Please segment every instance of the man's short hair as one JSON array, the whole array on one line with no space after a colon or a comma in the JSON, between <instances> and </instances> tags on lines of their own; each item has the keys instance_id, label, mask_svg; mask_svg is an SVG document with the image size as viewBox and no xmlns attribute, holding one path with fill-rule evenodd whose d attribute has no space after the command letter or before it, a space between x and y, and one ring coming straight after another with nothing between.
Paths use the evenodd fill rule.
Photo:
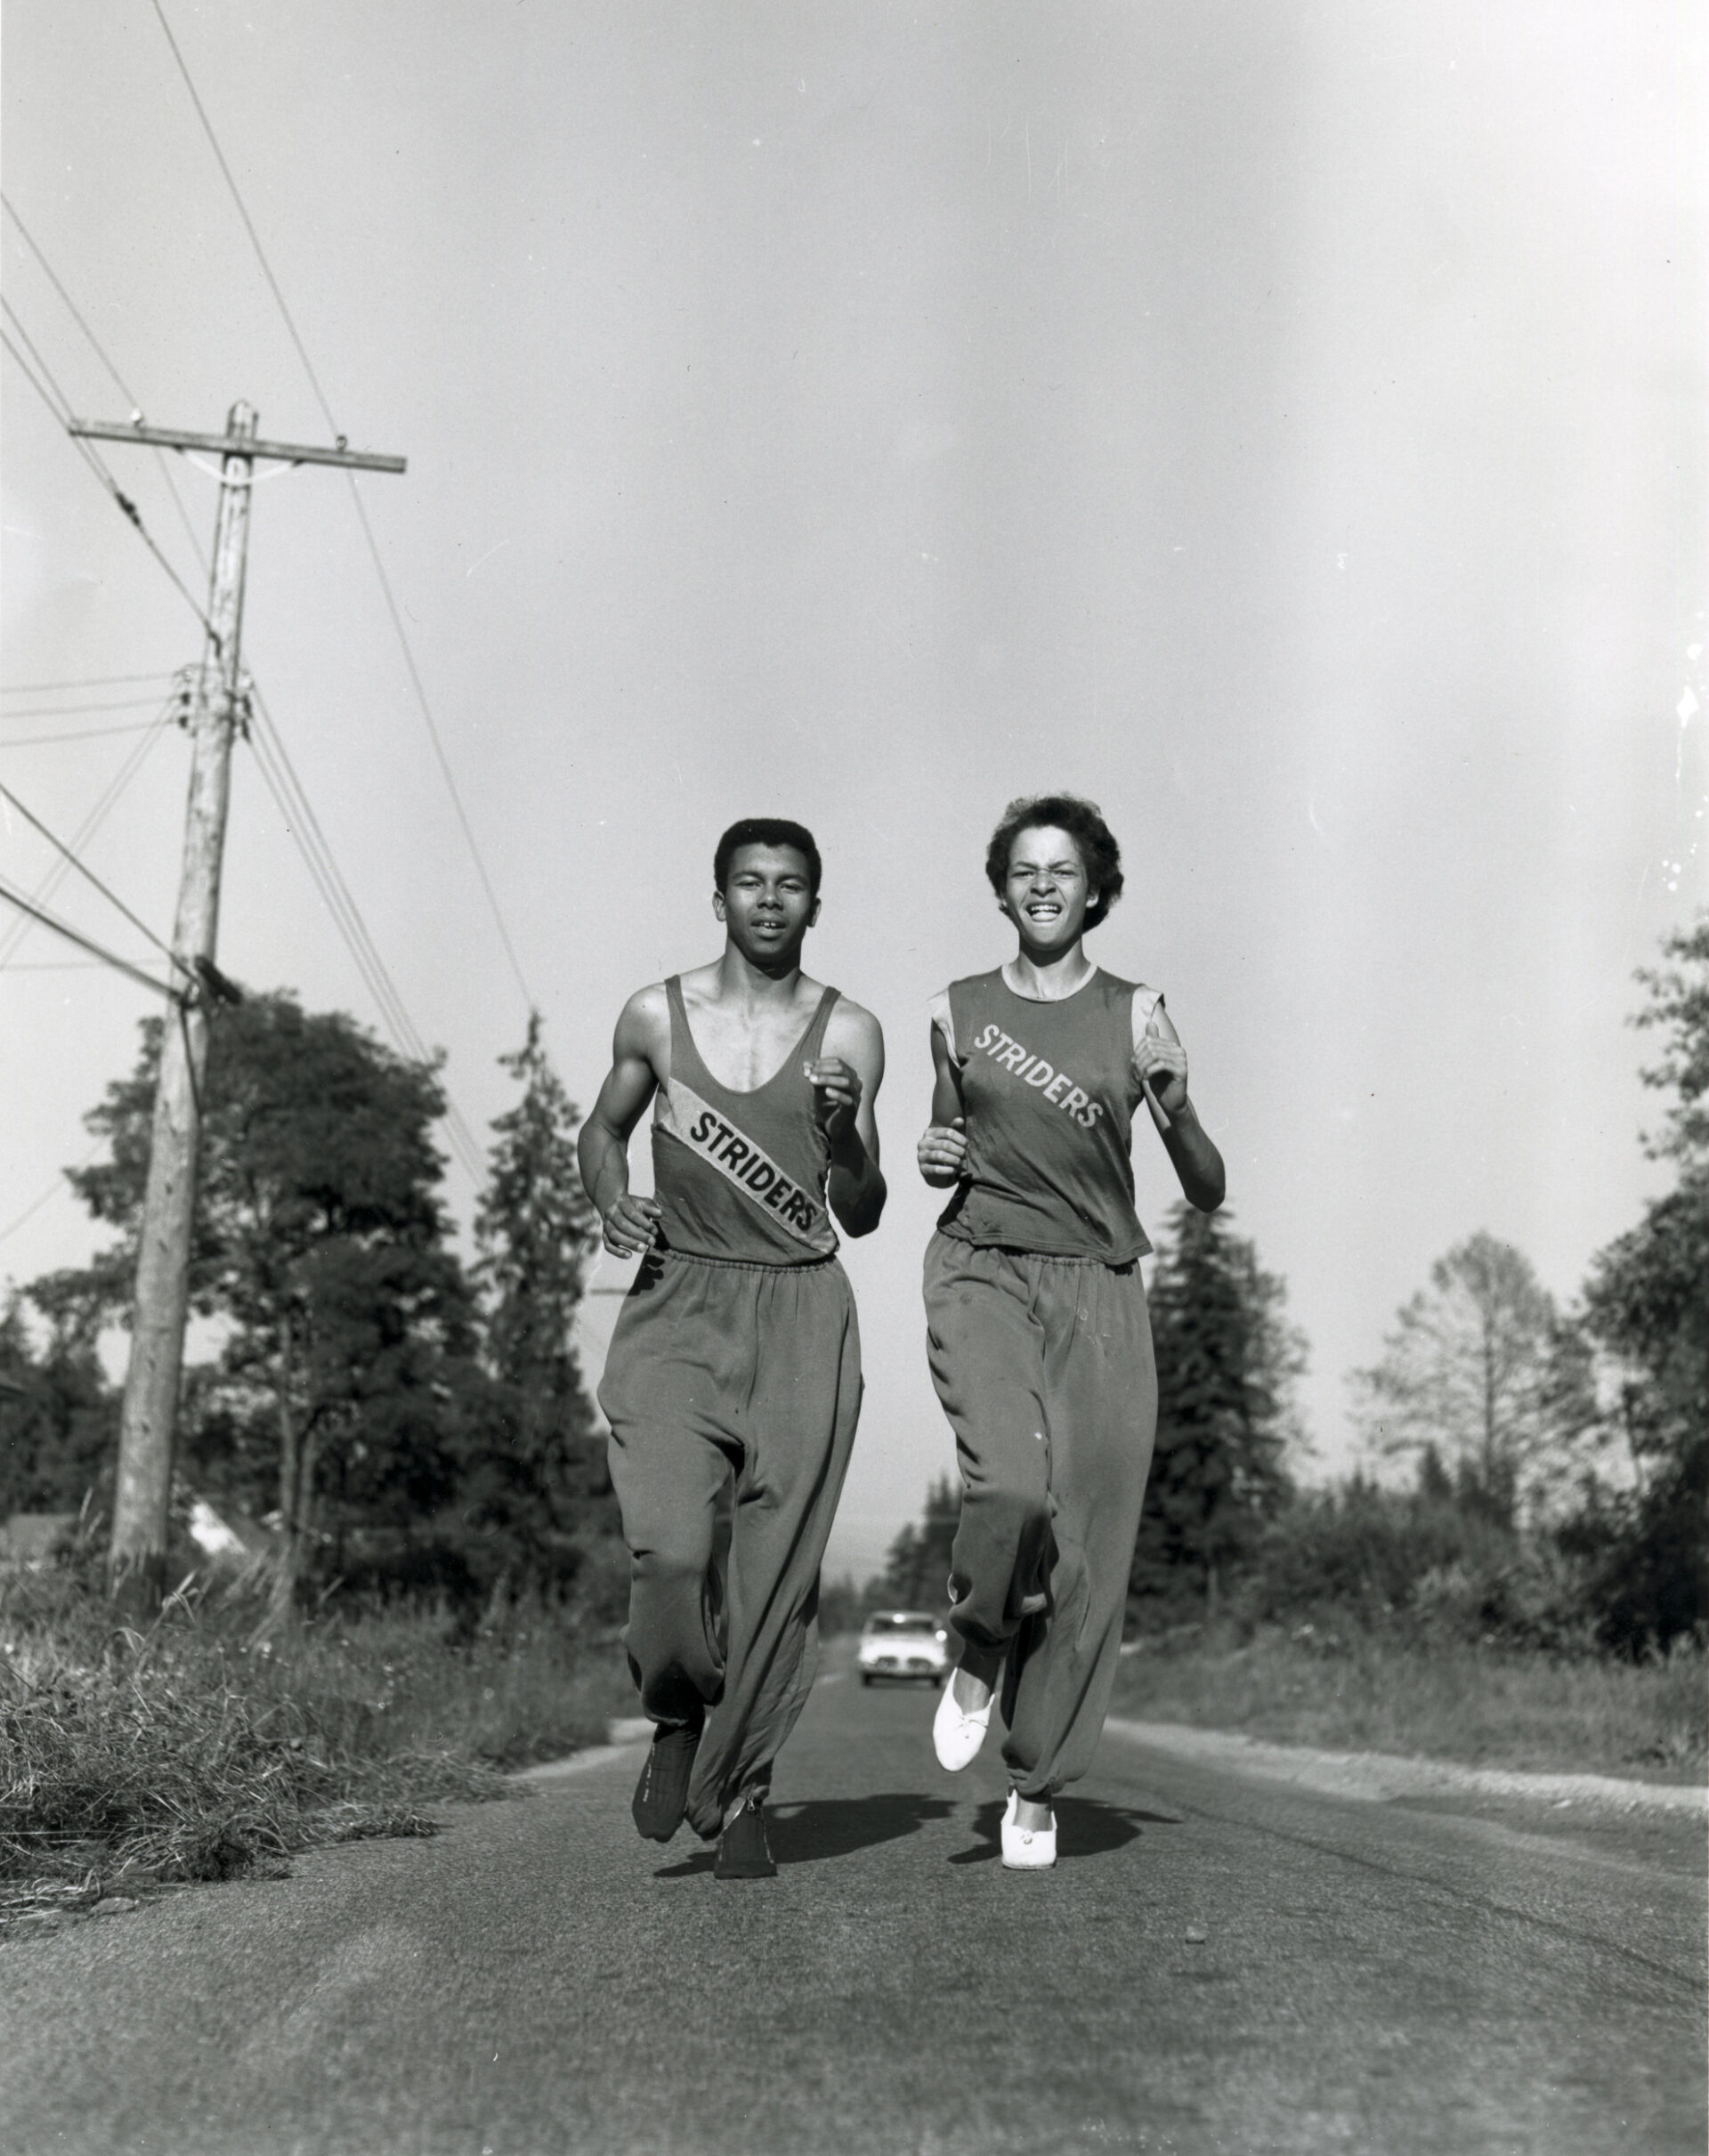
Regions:
<instances>
[{"instance_id":1,"label":"man's short hair","mask_svg":"<svg viewBox=\"0 0 1709 2156\"><path fill-rule=\"evenodd\" d=\"M746 846L788 847L800 853L806 863L811 896L817 897L822 878L822 860L812 833L798 823L781 818L745 818L731 825L718 840L714 859L715 889L721 894L725 889L733 859L738 849Z\"/></svg>"},{"instance_id":2,"label":"man's short hair","mask_svg":"<svg viewBox=\"0 0 1709 2156\"><path fill-rule=\"evenodd\" d=\"M1086 913L1084 926L1088 931L1100 924L1121 896L1124 883L1119 845L1095 803L1066 794L1018 798L1009 804L989 844L985 864L988 879L1000 900L1004 897L1014 841L1025 831L1049 827L1064 830L1073 839L1090 887L1098 895Z\"/></svg>"}]
</instances>

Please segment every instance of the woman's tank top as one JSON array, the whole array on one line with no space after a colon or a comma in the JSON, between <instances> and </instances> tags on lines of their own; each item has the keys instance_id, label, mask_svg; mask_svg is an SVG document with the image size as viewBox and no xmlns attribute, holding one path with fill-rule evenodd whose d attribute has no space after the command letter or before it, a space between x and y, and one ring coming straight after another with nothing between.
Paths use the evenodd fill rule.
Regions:
<instances>
[{"instance_id":1,"label":"woman's tank top","mask_svg":"<svg viewBox=\"0 0 1709 2156\"><path fill-rule=\"evenodd\" d=\"M1058 1001L1033 1001L1016 994L999 970L954 982L934 1012L959 1070L968 1141L968 1173L937 1224L944 1233L971 1244L1123 1263L1152 1250L1137 1216L1130 1153L1132 1112L1142 1092L1130 1070L1136 1018L1141 1026L1162 1000L1157 993L1097 969L1075 993Z\"/></svg>"},{"instance_id":2,"label":"woman's tank top","mask_svg":"<svg viewBox=\"0 0 1709 2156\"><path fill-rule=\"evenodd\" d=\"M670 1020L670 1079L659 1094L652 1138L656 1198L660 1205L662 1245L679 1253L740 1262L788 1266L816 1261L838 1248L824 1196L829 1149L813 1115L813 1092L801 1065L819 1057L838 991L827 987L806 1032L769 1082L743 1092L724 1087L707 1068L693 1039L677 976L666 981Z\"/></svg>"}]
</instances>

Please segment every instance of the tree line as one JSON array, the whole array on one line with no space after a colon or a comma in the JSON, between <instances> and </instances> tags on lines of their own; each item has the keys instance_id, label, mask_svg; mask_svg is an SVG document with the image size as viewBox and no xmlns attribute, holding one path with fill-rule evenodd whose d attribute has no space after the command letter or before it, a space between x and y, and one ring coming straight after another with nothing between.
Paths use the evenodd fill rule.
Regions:
<instances>
[{"instance_id":1,"label":"tree line","mask_svg":"<svg viewBox=\"0 0 1709 2156\"><path fill-rule=\"evenodd\" d=\"M500 1059L519 1094L495 1123L469 1264L455 1250L433 1129L445 1106L437 1069L402 1060L343 1013L308 1014L283 993L252 996L217 1013L205 1083L202 1162L190 1277L198 1353L187 1366L176 1455L183 1488L268 1527L276 1607L330 1582L424 1586L463 1600L528 1580L620 1608L622 1572L615 1513L571 1334L596 1228L575 1167L577 1112L552 1067L535 1017L521 1048ZM111 1489L118 1404L98 1353L102 1332L128 1323L162 1022L149 1019L132 1074L112 1083L86 1120L103 1157L68 1174L84 1204L115 1237L86 1267L50 1274L12 1293L0 1320L0 1513L73 1508Z\"/></svg>"},{"instance_id":2,"label":"tree line","mask_svg":"<svg viewBox=\"0 0 1709 2156\"><path fill-rule=\"evenodd\" d=\"M1480 1231L1446 1252L1399 1313L1376 1364L1354 1374L1355 1413L1370 1469L1332 1488L1302 1488L1296 1390L1308 1354L1284 1288L1225 1213L1170 1215L1150 1287L1160 1389L1157 1450L1130 1582L1134 1622L1166 1624L1230 1604L1249 1617L1285 1617L1330 1603L1500 1635L1640 1649L1704 1624L1709 1465L1709 917L1666 939L1635 1025L1661 1037L1661 1058L1642 1074L1669 1104L1645 1150L1673 1169L1673 1185L1593 1260L1578 1299L1559 1309L1521 1252ZM467 1265L454 1248L433 1129L445 1105L436 1070L402 1060L344 1014L309 1014L278 993L221 1009L211 1046L190 1290L203 1351L187 1368L178 1453L185 1487L269 1526L278 1602L333 1582L425 1587L465 1600L531 1580L618 1615L624 1574L615 1512L571 1335L596 1230L574 1163L577 1113L547 1058L538 1019L503 1065L519 1093L497 1121ZM147 1020L134 1070L112 1084L86 1119L104 1154L69 1179L113 1240L85 1267L51 1274L11 1294L0 1320L0 1513L72 1509L110 1488L118 1406L98 1353L102 1332L128 1320L161 1025ZM947 1478L895 1542L874 1596L940 1607L960 1503Z\"/></svg>"},{"instance_id":3,"label":"tree line","mask_svg":"<svg viewBox=\"0 0 1709 2156\"><path fill-rule=\"evenodd\" d=\"M1130 1575L1130 1615L1136 1626L1196 1621L1226 1607L1247 1621L1304 1621L1337 1613L1489 1639L1642 1653L1709 1623L1705 1517L1709 1503L1709 916L1664 939L1663 965L1638 975L1648 996L1633 1024L1662 1036L1662 1056L1642 1076L1669 1104L1645 1152L1674 1168L1673 1186L1595 1259L1572 1306L1559 1309L1522 1251L1478 1231L1446 1253L1399 1312L1376 1363L1351 1377L1365 1466L1337 1486L1302 1488L1296 1384L1306 1365L1306 1340L1287 1317L1285 1288L1224 1213L1174 1209L1162 1236L1149 1293L1160 1387L1156 1453ZM946 1478L932 1486L922 1519L902 1530L868 1599L941 1607L960 1504Z\"/></svg>"}]
</instances>

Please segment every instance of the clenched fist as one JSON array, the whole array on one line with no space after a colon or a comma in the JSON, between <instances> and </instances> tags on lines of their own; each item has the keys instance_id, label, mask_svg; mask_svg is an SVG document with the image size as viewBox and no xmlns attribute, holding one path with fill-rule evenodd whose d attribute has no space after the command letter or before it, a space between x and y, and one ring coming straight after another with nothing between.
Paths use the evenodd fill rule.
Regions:
<instances>
[{"instance_id":1,"label":"clenched fist","mask_svg":"<svg viewBox=\"0 0 1709 2156\"><path fill-rule=\"evenodd\" d=\"M964 1118L957 1115L950 1124L930 1124L917 1144L917 1159L922 1177L931 1187L943 1187L959 1181L967 1175L968 1146Z\"/></svg>"}]
</instances>

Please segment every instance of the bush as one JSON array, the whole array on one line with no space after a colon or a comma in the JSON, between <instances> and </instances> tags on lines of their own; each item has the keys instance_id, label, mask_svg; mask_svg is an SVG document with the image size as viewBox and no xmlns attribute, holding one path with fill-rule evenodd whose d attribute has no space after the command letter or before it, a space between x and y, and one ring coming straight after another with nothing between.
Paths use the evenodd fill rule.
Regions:
<instances>
[{"instance_id":1,"label":"bush","mask_svg":"<svg viewBox=\"0 0 1709 2156\"><path fill-rule=\"evenodd\" d=\"M1357 1478L1340 1488L1301 1494L1268 1526L1239 1587L1240 1605L1253 1620L1294 1621L1326 1609L1347 1609L1370 1620L1393 1615L1410 1605L1419 1580L1455 1567L1478 1575L1498 1567L1513 1551L1512 1536L1450 1497L1401 1495Z\"/></svg>"},{"instance_id":2,"label":"bush","mask_svg":"<svg viewBox=\"0 0 1709 2156\"><path fill-rule=\"evenodd\" d=\"M1272 1741L1426 1756L1529 1771L1607 1771L1701 1779L1709 1746L1705 1650L1689 1641L1637 1663L1600 1656L1549 1654L1441 1636L1407 1638L1392 1627L1329 1626L1307 1621L1288 1631L1266 1625L1237 1645L1228 1626L1194 1626L1123 1658L1113 1705L1116 1714L1246 1733Z\"/></svg>"},{"instance_id":3,"label":"bush","mask_svg":"<svg viewBox=\"0 0 1709 2156\"><path fill-rule=\"evenodd\" d=\"M1593 1565L1583 1551L1552 1536L1520 1536L1472 1491L1433 1486L1408 1493L1388 1490L1357 1477L1339 1487L1299 1494L1264 1527L1217 1614L1245 1637L1263 1625L1385 1631L1421 1641L1489 1642L1573 1653L1590 1652L1600 1637L1589 1598ZM1143 1613L1173 1621L1206 1614L1203 1602L1160 1605Z\"/></svg>"},{"instance_id":4,"label":"bush","mask_svg":"<svg viewBox=\"0 0 1709 2156\"><path fill-rule=\"evenodd\" d=\"M1426 1571L1413 1585L1407 1611L1420 1637L1547 1649L1558 1653L1589 1654L1597 1645L1593 1621L1585 1612L1583 1568L1570 1563L1551 1544L1516 1544L1475 1566L1459 1560Z\"/></svg>"},{"instance_id":5,"label":"bush","mask_svg":"<svg viewBox=\"0 0 1709 2156\"><path fill-rule=\"evenodd\" d=\"M1679 1639L1709 1636L1709 1557L1703 1524L1709 1500L1709 1441L1690 1447L1671 1472L1641 1495L1611 1496L1591 1489L1578 1514L1562 1529L1562 1545L1579 1559L1586 1575L1585 1608L1601 1644L1632 1658L1668 1649Z\"/></svg>"},{"instance_id":6,"label":"bush","mask_svg":"<svg viewBox=\"0 0 1709 2156\"><path fill-rule=\"evenodd\" d=\"M630 1687L614 1649L595 1646L546 1605L517 1605L471 1630L450 1610L341 1609L257 1641L255 1585L175 1597L148 1635L114 1632L109 1607L69 1569L0 1582L0 1880L103 1882L123 1872L160 1880L222 1877L279 1863L295 1849L362 1835L433 1832L424 1805L511 1794L504 1769L601 1739L608 1716L627 1706Z\"/></svg>"}]
</instances>

